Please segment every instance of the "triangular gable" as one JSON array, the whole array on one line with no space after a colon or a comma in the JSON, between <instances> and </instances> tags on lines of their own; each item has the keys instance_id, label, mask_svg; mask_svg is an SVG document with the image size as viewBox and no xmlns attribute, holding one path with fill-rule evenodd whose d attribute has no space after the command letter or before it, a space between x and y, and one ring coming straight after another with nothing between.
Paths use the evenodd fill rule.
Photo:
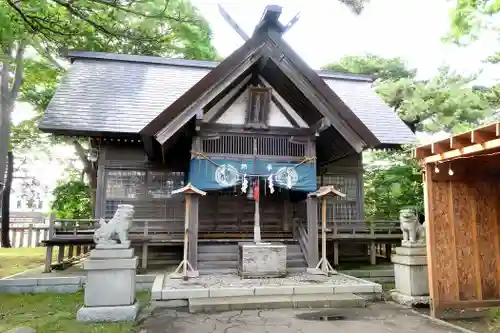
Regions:
<instances>
[{"instance_id":1,"label":"triangular gable","mask_svg":"<svg viewBox=\"0 0 500 333\"><path fill-rule=\"evenodd\" d=\"M281 35L274 26L280 22L261 22L253 36L241 47L227 58L146 126L140 133L144 136L155 137L162 145L171 136L196 115L200 120L203 116L201 107L210 102L207 96L214 98L238 78L242 76L247 68L241 66L252 66L258 63L259 70L263 70L268 67L277 70L289 80L305 97L309 105L313 105L319 114L307 121L310 126L312 121L330 124L347 141L354 151L360 152L367 147L376 147L381 143L377 138L367 127L309 66L282 40Z\"/></svg>"},{"instance_id":2,"label":"triangular gable","mask_svg":"<svg viewBox=\"0 0 500 333\"><path fill-rule=\"evenodd\" d=\"M203 118L203 122L208 123L228 124L237 125L244 125L245 121L247 104L247 99L251 85L249 83L251 76L243 80L221 99L207 110ZM285 99L278 94L273 89L269 113L267 117L267 125L271 127L306 128L310 127L308 125L292 107L287 103ZM270 85L258 85L261 86L270 87ZM260 81L264 81L260 77Z\"/></svg>"}]
</instances>

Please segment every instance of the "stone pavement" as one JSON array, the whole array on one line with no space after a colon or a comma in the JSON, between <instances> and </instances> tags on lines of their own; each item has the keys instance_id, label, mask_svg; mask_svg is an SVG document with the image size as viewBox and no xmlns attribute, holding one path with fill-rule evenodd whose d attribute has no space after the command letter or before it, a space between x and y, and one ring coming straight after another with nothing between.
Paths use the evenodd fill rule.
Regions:
<instances>
[{"instance_id":1,"label":"stone pavement","mask_svg":"<svg viewBox=\"0 0 500 333\"><path fill-rule=\"evenodd\" d=\"M185 311L178 311L170 309L157 309L141 325L140 333L186 333L190 332L197 333L264 333L268 332L277 333L320 333L324 332L333 333L355 332L384 333L390 332L399 333L421 332L432 333L458 333L462 331L439 324L405 309L394 305L382 303L375 303L366 308L350 309L332 309L322 310L300 309L234 311L210 314L191 314ZM339 320L322 321L321 317L336 319L343 317Z\"/></svg>"}]
</instances>

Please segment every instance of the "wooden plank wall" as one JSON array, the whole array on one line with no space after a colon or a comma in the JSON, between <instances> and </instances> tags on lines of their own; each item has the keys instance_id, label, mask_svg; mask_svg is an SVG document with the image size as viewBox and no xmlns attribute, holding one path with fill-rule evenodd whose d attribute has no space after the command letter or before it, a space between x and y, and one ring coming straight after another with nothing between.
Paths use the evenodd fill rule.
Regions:
<instances>
[{"instance_id":1,"label":"wooden plank wall","mask_svg":"<svg viewBox=\"0 0 500 333\"><path fill-rule=\"evenodd\" d=\"M489 174L468 172L468 176L445 179L438 179L438 177L427 177L426 185L428 207L427 212L428 229L427 234L429 266L430 292L433 302L433 314L439 316L442 310L446 308L466 308L488 306L500 304L500 252L499 248L500 198L500 183L491 180ZM427 166L426 175L434 173L433 167Z\"/></svg>"}]
</instances>

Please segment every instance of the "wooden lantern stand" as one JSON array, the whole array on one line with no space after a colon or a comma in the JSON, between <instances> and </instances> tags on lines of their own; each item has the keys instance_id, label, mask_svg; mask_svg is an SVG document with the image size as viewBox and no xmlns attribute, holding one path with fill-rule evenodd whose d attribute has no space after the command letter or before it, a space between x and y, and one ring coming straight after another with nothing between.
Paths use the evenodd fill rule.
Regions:
<instances>
[{"instance_id":1,"label":"wooden lantern stand","mask_svg":"<svg viewBox=\"0 0 500 333\"><path fill-rule=\"evenodd\" d=\"M346 194L340 192L330 185L331 186L322 186L316 191L308 194L311 197L321 198L321 201L322 238L321 259L313 270L308 270L309 273L316 274L327 275L333 274L337 274L337 272L332 266L329 262L327 258L326 233L326 213L327 197L335 196L346 197Z\"/></svg>"},{"instance_id":2,"label":"wooden lantern stand","mask_svg":"<svg viewBox=\"0 0 500 333\"><path fill-rule=\"evenodd\" d=\"M194 269L188 259L188 255L189 235L188 237L190 220L191 198L192 195L198 195L205 196L207 193L194 187L190 182L187 185L179 189L172 191L172 194L185 193L186 199L185 215L184 234L184 244L183 259L174 272L169 275L170 278L182 278L186 281L191 277L198 277L199 273ZM182 274L180 272L182 268Z\"/></svg>"}]
</instances>

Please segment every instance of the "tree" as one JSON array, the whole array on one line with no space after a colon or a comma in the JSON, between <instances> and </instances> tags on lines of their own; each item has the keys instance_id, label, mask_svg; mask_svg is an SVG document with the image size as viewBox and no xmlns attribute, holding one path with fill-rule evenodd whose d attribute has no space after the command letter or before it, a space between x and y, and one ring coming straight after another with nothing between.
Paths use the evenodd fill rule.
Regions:
<instances>
[{"instance_id":1,"label":"tree","mask_svg":"<svg viewBox=\"0 0 500 333\"><path fill-rule=\"evenodd\" d=\"M450 11L451 24L451 28L445 39L461 44L466 44L475 41L482 36L485 31L494 32L500 37L500 0L492 0L488 1L484 0L479 1L475 0L456 0L456 6ZM489 62L496 63L500 62L500 51L498 51L488 58Z\"/></svg>"},{"instance_id":2,"label":"tree","mask_svg":"<svg viewBox=\"0 0 500 333\"><path fill-rule=\"evenodd\" d=\"M365 164L365 212L367 219L378 220L397 220L401 209L409 206L413 207L419 212L423 212L423 190L421 169L417 162L411 155L411 151L407 150L398 150L389 152L375 152L371 157L372 160Z\"/></svg>"},{"instance_id":3,"label":"tree","mask_svg":"<svg viewBox=\"0 0 500 333\"><path fill-rule=\"evenodd\" d=\"M389 106L393 107L405 123L415 132L461 131L477 124L491 116L491 108L495 95L492 91L477 89L471 84L475 78L474 76L467 77L456 74L445 67L441 68L438 75L426 81L416 81L416 71L407 67L403 60L399 58L386 59L369 54L364 56L350 56L342 58L339 62L325 66L324 68L360 74L367 74L379 77L375 84L375 90ZM407 150L396 150L389 152L378 152L365 154L365 194L365 210L367 218L376 220L385 219L397 219L399 210L406 206L413 206L422 212L423 192L422 181L419 167L409 152L409 148L403 148Z\"/></svg>"},{"instance_id":4,"label":"tree","mask_svg":"<svg viewBox=\"0 0 500 333\"><path fill-rule=\"evenodd\" d=\"M440 68L438 75L426 81L415 80L416 70L408 68L402 59L398 58L387 59L371 54L362 56L346 56L338 62L324 66L324 68L359 74L367 74L374 75L380 78L375 85L376 92L380 95L389 106L393 107L400 117L414 131L438 132L443 131L449 132L462 131L478 124L492 115L492 108L485 94L473 87L471 83L475 80L476 76L463 76L455 73L447 67Z\"/></svg>"},{"instance_id":5,"label":"tree","mask_svg":"<svg viewBox=\"0 0 500 333\"><path fill-rule=\"evenodd\" d=\"M417 81L409 79L389 80L379 83L375 89L387 104L394 108L403 121L415 132L422 131L434 133L443 131L448 132L460 132L476 126L492 115L491 105L482 92L475 89L470 83L475 80L474 76L467 77L454 73L446 67L442 67L438 75L426 81Z\"/></svg>"},{"instance_id":6,"label":"tree","mask_svg":"<svg viewBox=\"0 0 500 333\"><path fill-rule=\"evenodd\" d=\"M59 182L53 192L54 200L52 204L52 208L55 213L57 218L72 219L88 219L92 218L92 207L90 187L83 181L76 179L70 179L68 180Z\"/></svg>"},{"instance_id":7,"label":"tree","mask_svg":"<svg viewBox=\"0 0 500 333\"><path fill-rule=\"evenodd\" d=\"M92 0L28 0L24 1L4 0L0 4L0 189L4 187L7 152L15 148L8 144L11 132L11 117L16 100L29 101L38 112L42 113L54 92L59 79L66 68L59 58L69 49L183 57L193 59L214 59L217 55L211 43L211 32L207 23L189 2L180 0L122 1ZM40 134L36 127L39 115L35 118L25 122L13 130L15 136L10 143L28 145L41 140L45 143L50 142L47 136ZM81 141L75 140L73 144L84 165L90 185L95 187L95 175L88 166L85 147ZM8 230L1 229L5 234Z\"/></svg>"},{"instance_id":8,"label":"tree","mask_svg":"<svg viewBox=\"0 0 500 333\"><path fill-rule=\"evenodd\" d=\"M324 69L341 72L346 72L348 73L373 75L382 80L396 80L405 78L412 79L416 76L416 69L410 69L402 59L398 57L394 58L385 58L372 54L367 54L362 56L344 56L336 63L331 63L321 68Z\"/></svg>"}]
</instances>

